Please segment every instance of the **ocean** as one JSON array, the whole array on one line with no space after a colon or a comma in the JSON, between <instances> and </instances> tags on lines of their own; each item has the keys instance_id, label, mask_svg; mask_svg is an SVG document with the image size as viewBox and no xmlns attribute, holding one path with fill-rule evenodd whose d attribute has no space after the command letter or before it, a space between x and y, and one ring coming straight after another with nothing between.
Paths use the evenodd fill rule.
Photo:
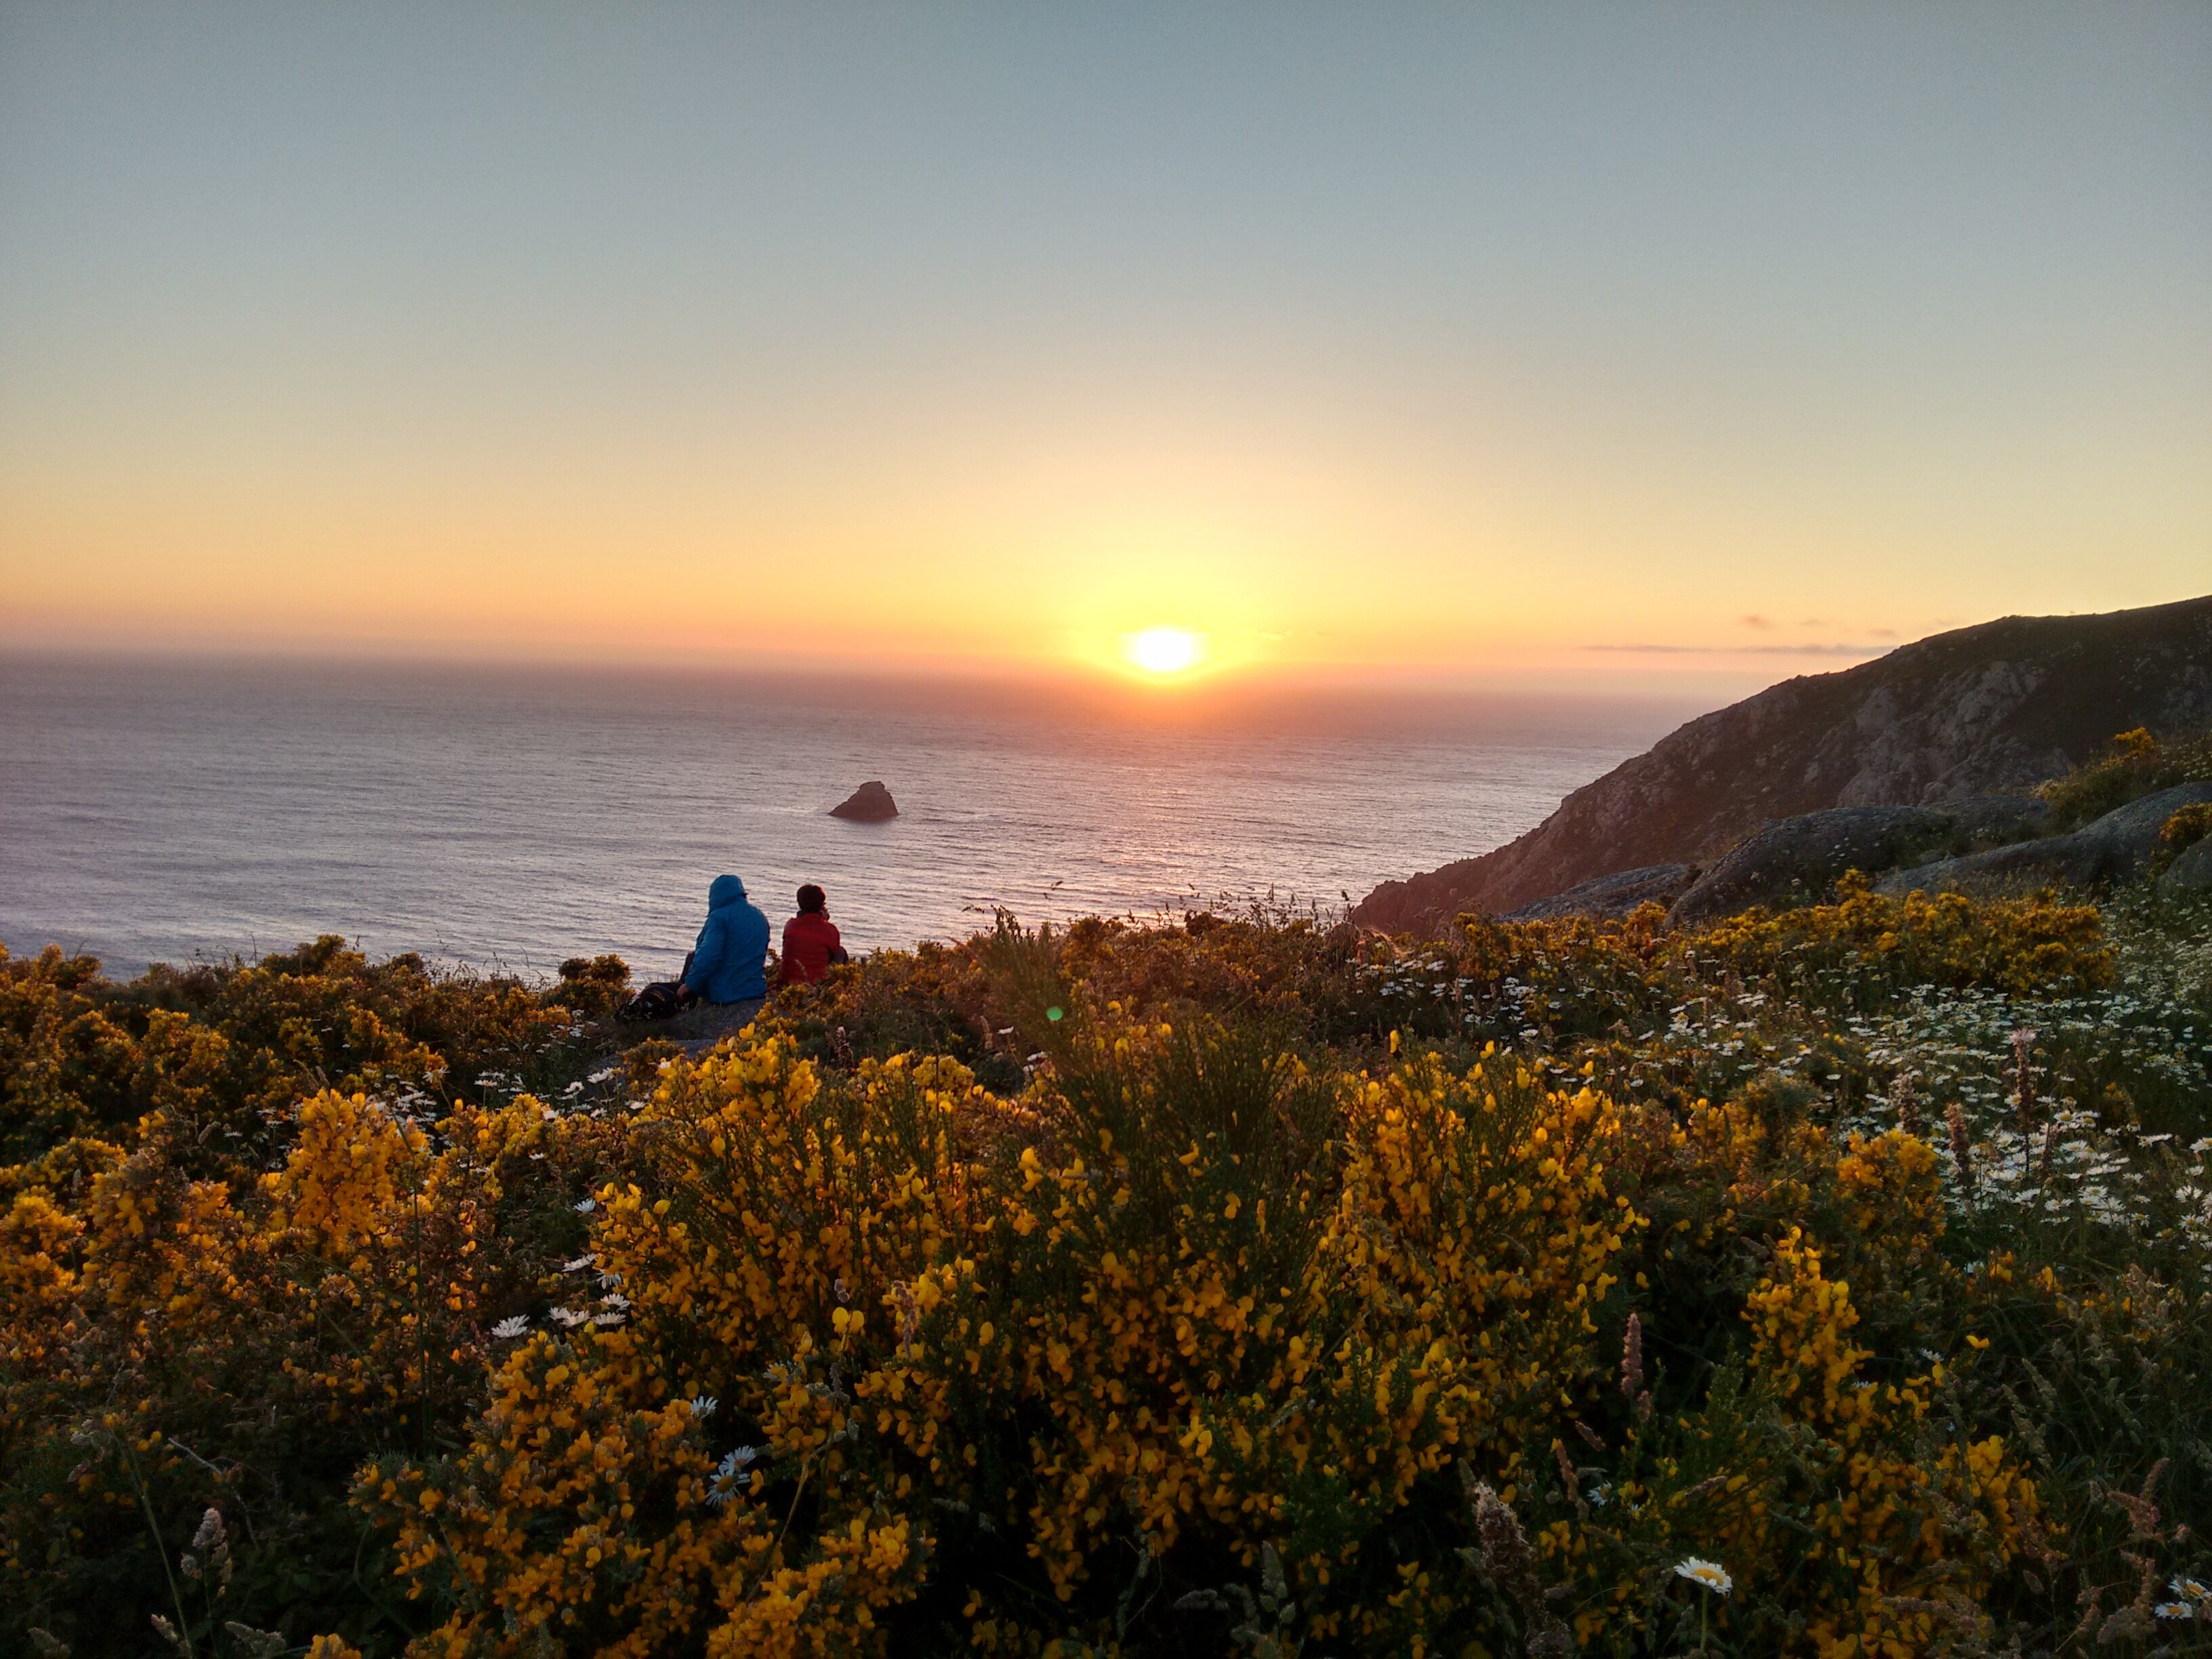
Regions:
<instances>
[{"instance_id":1,"label":"ocean","mask_svg":"<svg viewBox=\"0 0 2212 1659\"><path fill-rule=\"evenodd\" d=\"M801 882L819 882L850 947L862 951L972 933L1002 905L1029 923L1090 913L1147 917L1260 902L1333 911L1384 879L1487 850L1538 823L1565 793L1640 750L1694 710L1661 704L1331 691L1141 691L1034 683L260 661L90 659L0 657L0 943L19 956L53 942L130 975L150 962L257 956L324 933L342 933L375 956L404 951L536 977L572 956L619 952L640 980L672 975L701 921L709 879L730 871L779 925ZM827 810L869 779L887 784L902 815L882 825L842 822Z\"/></svg>"}]
</instances>

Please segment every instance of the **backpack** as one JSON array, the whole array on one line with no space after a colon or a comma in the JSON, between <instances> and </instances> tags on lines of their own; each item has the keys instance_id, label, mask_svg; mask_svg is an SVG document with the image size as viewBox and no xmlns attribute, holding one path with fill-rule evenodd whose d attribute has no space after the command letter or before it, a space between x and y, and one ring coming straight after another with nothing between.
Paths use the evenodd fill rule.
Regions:
<instances>
[{"instance_id":1,"label":"backpack","mask_svg":"<svg viewBox=\"0 0 2212 1659\"><path fill-rule=\"evenodd\" d=\"M615 1018L621 1023L636 1024L670 1018L685 1011L698 1000L696 995L684 988L683 981L692 967L693 953L687 953L678 981L647 983L615 1012Z\"/></svg>"}]
</instances>

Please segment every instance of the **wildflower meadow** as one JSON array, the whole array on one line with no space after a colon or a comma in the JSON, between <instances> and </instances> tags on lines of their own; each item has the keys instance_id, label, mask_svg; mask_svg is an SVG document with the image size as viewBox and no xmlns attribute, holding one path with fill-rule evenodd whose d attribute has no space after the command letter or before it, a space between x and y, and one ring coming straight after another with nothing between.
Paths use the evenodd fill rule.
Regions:
<instances>
[{"instance_id":1,"label":"wildflower meadow","mask_svg":"<svg viewBox=\"0 0 2212 1659\"><path fill-rule=\"evenodd\" d=\"M1423 944L1268 911L1026 930L1008 918L963 944L883 953L778 1000L749 1036L695 1058L610 1021L627 975L613 958L573 962L547 987L362 957L330 939L282 957L112 981L58 951L1 961L0 1647L43 1656L1009 1655L2118 1654L2212 1650L2212 904L2182 894L1888 899L1848 881L1829 903L1676 933L1650 908L1621 922L1467 923Z\"/></svg>"}]
</instances>

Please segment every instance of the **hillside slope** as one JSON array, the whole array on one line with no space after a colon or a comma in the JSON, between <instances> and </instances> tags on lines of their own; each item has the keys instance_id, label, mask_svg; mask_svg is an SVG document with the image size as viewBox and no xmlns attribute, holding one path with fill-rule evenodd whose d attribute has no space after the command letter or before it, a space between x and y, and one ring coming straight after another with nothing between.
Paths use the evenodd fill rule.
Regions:
<instances>
[{"instance_id":1,"label":"hillside slope","mask_svg":"<svg viewBox=\"0 0 2212 1659\"><path fill-rule=\"evenodd\" d=\"M1927 804L2021 789L2091 758L2117 732L2144 726L2161 733L2212 720L2212 596L2155 607L2094 616L2011 617L1929 637L1846 671L1796 678L1685 725L1647 751L1570 795L1542 824L1502 848L1375 889L1353 912L1354 921L1394 933L1434 928L1468 909L1506 910L1595 877L1645 866L1708 860L1767 822L1835 806Z\"/></svg>"}]
</instances>

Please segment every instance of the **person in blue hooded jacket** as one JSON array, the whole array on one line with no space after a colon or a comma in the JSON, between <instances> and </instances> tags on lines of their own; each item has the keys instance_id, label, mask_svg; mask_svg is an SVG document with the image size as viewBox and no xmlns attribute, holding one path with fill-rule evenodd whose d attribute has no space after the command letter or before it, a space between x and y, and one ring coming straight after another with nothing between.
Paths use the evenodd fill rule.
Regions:
<instances>
[{"instance_id":1,"label":"person in blue hooded jacket","mask_svg":"<svg viewBox=\"0 0 2212 1659\"><path fill-rule=\"evenodd\" d=\"M739 1030L757 1014L766 999L765 959L769 940L769 926L763 914L748 902L742 880L732 874L717 876L709 887L708 919L698 936L682 986L705 1005L706 1021L725 1035Z\"/></svg>"}]
</instances>

